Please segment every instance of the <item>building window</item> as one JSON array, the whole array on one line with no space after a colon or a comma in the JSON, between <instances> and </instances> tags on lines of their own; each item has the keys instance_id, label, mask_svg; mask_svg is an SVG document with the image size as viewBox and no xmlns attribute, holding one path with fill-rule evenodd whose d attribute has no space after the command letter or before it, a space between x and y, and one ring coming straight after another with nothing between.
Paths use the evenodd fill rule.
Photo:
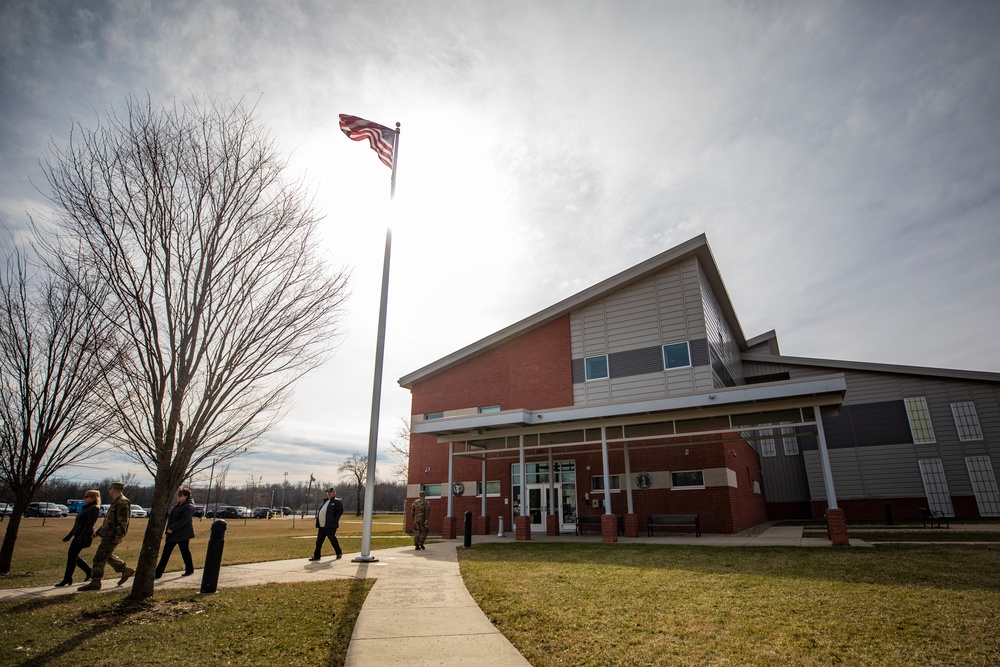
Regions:
<instances>
[{"instance_id":1,"label":"building window","mask_svg":"<svg viewBox=\"0 0 1000 667\"><path fill-rule=\"evenodd\" d=\"M916 444L935 443L936 439L925 397L924 396L905 398L904 401L914 442Z\"/></svg>"},{"instance_id":2,"label":"building window","mask_svg":"<svg viewBox=\"0 0 1000 667\"><path fill-rule=\"evenodd\" d=\"M597 476L592 476L592 482L591 491L604 491L604 478L602 474ZM616 475L609 475L610 486L612 491L620 491L620 480L619 475L615 474Z\"/></svg>"},{"instance_id":3,"label":"building window","mask_svg":"<svg viewBox=\"0 0 1000 667\"><path fill-rule=\"evenodd\" d=\"M954 418L960 441L968 441L983 440L983 436L976 411L975 404L971 401L964 402L952 403L951 408Z\"/></svg>"},{"instance_id":4,"label":"building window","mask_svg":"<svg viewBox=\"0 0 1000 667\"><path fill-rule=\"evenodd\" d=\"M585 377L586 381L609 378L609 374L608 355L601 355L599 356L589 357L585 358Z\"/></svg>"},{"instance_id":5,"label":"building window","mask_svg":"<svg viewBox=\"0 0 1000 667\"><path fill-rule=\"evenodd\" d=\"M785 456L795 456L799 454L798 437L783 437L782 439ZM790 435L794 435L796 429L792 428L782 428L781 433L786 436Z\"/></svg>"},{"instance_id":6,"label":"building window","mask_svg":"<svg viewBox=\"0 0 1000 667\"><path fill-rule=\"evenodd\" d=\"M703 471L697 470L695 471L680 471L671 473L672 489L704 489L704 482Z\"/></svg>"},{"instance_id":7,"label":"building window","mask_svg":"<svg viewBox=\"0 0 1000 667\"><path fill-rule=\"evenodd\" d=\"M687 342L665 345L662 347L664 366L665 370L676 368L691 367L689 346Z\"/></svg>"},{"instance_id":8,"label":"building window","mask_svg":"<svg viewBox=\"0 0 1000 667\"><path fill-rule=\"evenodd\" d=\"M442 490L442 484L438 483L438 484L421 484L421 490L425 493L427 498L440 498Z\"/></svg>"},{"instance_id":9,"label":"building window","mask_svg":"<svg viewBox=\"0 0 1000 667\"><path fill-rule=\"evenodd\" d=\"M493 405L489 406L478 407L478 413L480 414L497 413L501 411L500 406L498 405Z\"/></svg>"},{"instance_id":10,"label":"building window","mask_svg":"<svg viewBox=\"0 0 1000 667\"><path fill-rule=\"evenodd\" d=\"M433 413L427 413L424 415L424 419L427 420L440 419L444 417L443 412L437 412Z\"/></svg>"},{"instance_id":11,"label":"building window","mask_svg":"<svg viewBox=\"0 0 1000 667\"><path fill-rule=\"evenodd\" d=\"M773 429L765 429L760 431L761 439L759 440L760 450L760 455L763 457L775 457L776 455L775 440L770 437L762 437L765 436L773 436Z\"/></svg>"},{"instance_id":12,"label":"building window","mask_svg":"<svg viewBox=\"0 0 1000 667\"><path fill-rule=\"evenodd\" d=\"M487 497L496 497L500 496L501 485L500 481L486 481ZM482 481L477 481L477 488L476 493L477 497L482 497Z\"/></svg>"}]
</instances>

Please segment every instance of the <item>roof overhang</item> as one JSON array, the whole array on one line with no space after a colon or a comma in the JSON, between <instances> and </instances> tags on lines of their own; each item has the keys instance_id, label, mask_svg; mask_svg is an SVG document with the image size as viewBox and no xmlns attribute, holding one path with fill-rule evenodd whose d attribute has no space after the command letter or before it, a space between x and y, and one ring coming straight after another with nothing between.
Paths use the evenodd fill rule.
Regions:
<instances>
[{"instance_id":1,"label":"roof overhang","mask_svg":"<svg viewBox=\"0 0 1000 667\"><path fill-rule=\"evenodd\" d=\"M563 430L621 426L663 421L695 420L716 417L762 414L759 423L768 423L767 415L813 407L827 408L841 406L847 388L844 375L838 374L804 380L775 382L718 389L704 393L647 401L533 411L524 409L510 410L497 413L450 417L418 422L411 425L411 433L437 436L438 442L464 442L469 443L513 436L551 433ZM738 420L745 424L753 423L752 419Z\"/></svg>"}]
</instances>

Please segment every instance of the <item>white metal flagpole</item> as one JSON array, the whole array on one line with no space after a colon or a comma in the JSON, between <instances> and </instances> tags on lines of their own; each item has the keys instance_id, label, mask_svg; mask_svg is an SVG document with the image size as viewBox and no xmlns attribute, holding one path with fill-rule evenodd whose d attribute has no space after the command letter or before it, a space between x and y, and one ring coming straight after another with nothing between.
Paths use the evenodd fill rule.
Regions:
<instances>
[{"instance_id":1,"label":"white metal flagpole","mask_svg":"<svg viewBox=\"0 0 1000 667\"><path fill-rule=\"evenodd\" d=\"M371 543L377 446L384 350L391 247L391 226L387 226L384 256L374 375L368 449L366 485L361 552L352 562L378 562L370 553ZM394 199L400 128L397 121L394 139L390 199Z\"/></svg>"}]
</instances>

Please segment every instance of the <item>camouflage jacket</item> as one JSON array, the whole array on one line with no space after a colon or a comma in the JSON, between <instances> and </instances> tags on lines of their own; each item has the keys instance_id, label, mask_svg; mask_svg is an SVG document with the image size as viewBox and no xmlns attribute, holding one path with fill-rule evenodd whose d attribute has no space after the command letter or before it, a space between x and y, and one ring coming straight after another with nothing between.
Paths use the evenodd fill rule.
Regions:
<instances>
[{"instance_id":1,"label":"camouflage jacket","mask_svg":"<svg viewBox=\"0 0 1000 667\"><path fill-rule=\"evenodd\" d=\"M414 522L425 521L428 519L430 511L430 505L426 500L422 499L416 500L411 507L412 518Z\"/></svg>"},{"instance_id":2,"label":"camouflage jacket","mask_svg":"<svg viewBox=\"0 0 1000 667\"><path fill-rule=\"evenodd\" d=\"M108 508L104 521L101 527L97 532L98 536L104 538L123 539L128 531L129 522L131 515L131 505L129 500L122 494L118 499L114 500Z\"/></svg>"}]
</instances>

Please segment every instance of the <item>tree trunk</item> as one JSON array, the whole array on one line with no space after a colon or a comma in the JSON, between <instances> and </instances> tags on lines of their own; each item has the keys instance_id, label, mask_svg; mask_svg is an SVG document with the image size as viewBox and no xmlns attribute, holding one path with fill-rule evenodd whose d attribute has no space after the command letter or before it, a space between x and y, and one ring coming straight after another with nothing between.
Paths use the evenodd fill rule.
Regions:
<instances>
[{"instance_id":1,"label":"tree trunk","mask_svg":"<svg viewBox=\"0 0 1000 667\"><path fill-rule=\"evenodd\" d=\"M9 518L9 521L0 551L0 574L6 574L10 572L12 563L12 558L17 537L24 510L27 503L15 501L13 511Z\"/></svg>"},{"instance_id":2,"label":"tree trunk","mask_svg":"<svg viewBox=\"0 0 1000 667\"><path fill-rule=\"evenodd\" d=\"M152 512L148 517L146 529L143 535L139 558L135 567L136 571L129 599L136 600L151 598L154 593L155 571L166 526L168 514L176 498L176 493L180 486L180 480L167 479L161 480L158 473L154 486L154 495ZM162 477L169 477L168 469L162 471Z\"/></svg>"}]
</instances>

